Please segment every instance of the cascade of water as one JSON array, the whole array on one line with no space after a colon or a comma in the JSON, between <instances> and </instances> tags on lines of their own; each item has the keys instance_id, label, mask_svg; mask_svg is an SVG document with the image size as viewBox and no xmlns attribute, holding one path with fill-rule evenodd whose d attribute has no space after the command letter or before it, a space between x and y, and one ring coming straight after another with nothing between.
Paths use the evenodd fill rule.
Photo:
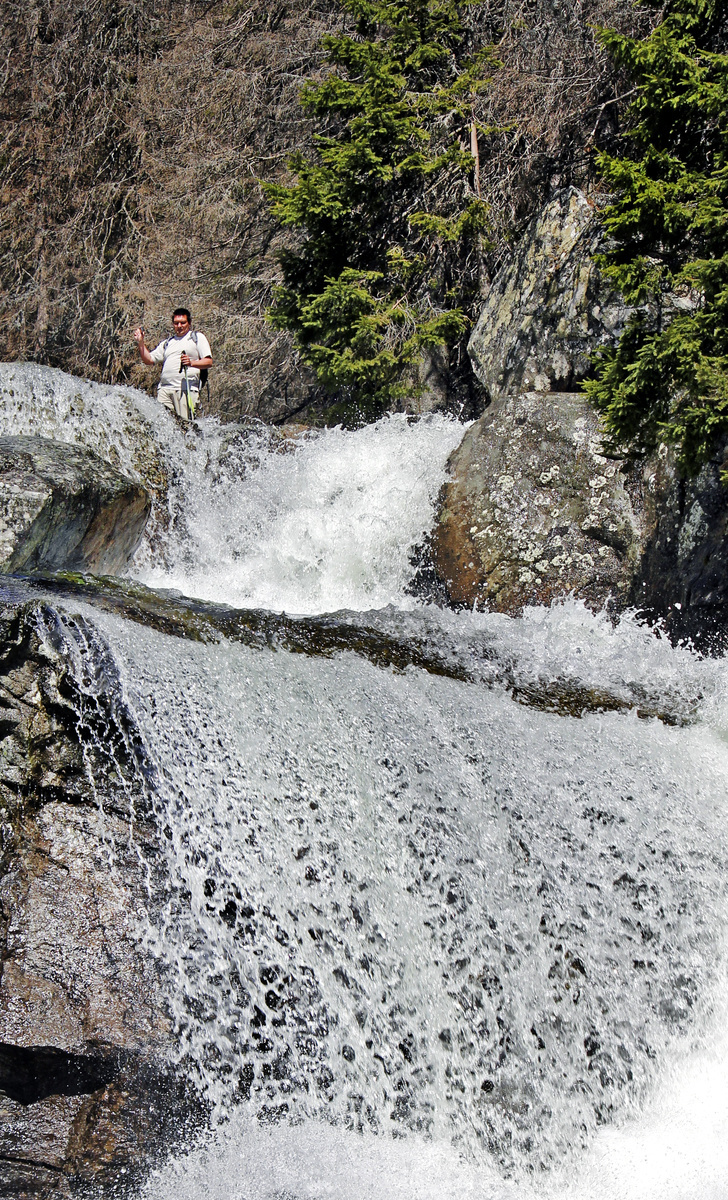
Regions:
<instances>
[{"instance_id":1,"label":"cascade of water","mask_svg":"<svg viewBox=\"0 0 728 1200\"><path fill-rule=\"evenodd\" d=\"M288 443L258 430L182 431L142 393L96 387L34 367L4 367L0 373L0 423L5 430L81 439L146 480L159 468L171 486L158 494L156 525L132 567L136 578L202 597L301 612L377 609L366 621L401 637L424 638L466 658L494 640L514 682L570 680L632 698L644 694L693 722L677 728L619 713L565 717L515 706L505 688L378 668L349 654L326 660L221 642L212 646L179 641L107 614L84 610L109 644L125 699L153 768L154 804L167 829L168 904L148 932L150 946L168 968L180 1059L226 1120L213 1141L169 1167L150 1186L149 1197L381 1197L549 1195L555 1199L670 1196L653 1146L683 1119L666 1102L675 1087L705 1103L703 1054L715 1027L726 945L726 666L660 640L627 614L617 626L573 603L527 612L519 622L486 614L421 611L405 593L411 548L429 527L446 460L463 429L441 417L415 423L392 417L360 432L326 431ZM724 1195L725 1161L695 1139L671 1160L682 1198Z\"/></svg>"},{"instance_id":2,"label":"cascade of water","mask_svg":"<svg viewBox=\"0 0 728 1200\"><path fill-rule=\"evenodd\" d=\"M173 586L189 594L242 606L264 607L301 613L378 607L403 601L404 588L411 575L410 554L429 527L447 456L462 438L463 427L451 419L435 416L412 424L402 415L384 418L376 425L349 434L337 428L270 445L240 437L218 455L213 470L208 462L187 471L183 502L188 506L183 535L168 543L165 569L147 568L139 577L152 586Z\"/></svg>"},{"instance_id":3,"label":"cascade of water","mask_svg":"<svg viewBox=\"0 0 728 1200\"><path fill-rule=\"evenodd\" d=\"M86 445L150 488L153 500L152 521L132 565L132 575L151 586L175 588L200 598L302 613L413 604L403 593L412 572L410 554L429 528L447 457L463 437L464 426L438 414L414 423L402 415L385 418L376 425L349 434L337 429L285 438L261 426L221 426L212 418L185 430L154 399L134 389L91 384L34 364L0 364L0 428L5 433L31 433Z\"/></svg>"},{"instance_id":4,"label":"cascade of water","mask_svg":"<svg viewBox=\"0 0 728 1200\"><path fill-rule=\"evenodd\" d=\"M664 1065L669 1048L715 991L725 932L725 746L710 726L676 730L615 715L571 720L516 709L506 695L416 672L394 675L352 659L323 662L229 646L185 646L106 616L99 620L126 675L127 696L159 772L165 817L173 830L169 872L177 887L158 946L180 980L174 1003L184 1053L219 1106L251 1094L256 1110L271 1119L284 1113L333 1114L353 1128L414 1130L448 1138L517 1172L556 1163L620 1110L639 1103Z\"/></svg>"}]
</instances>

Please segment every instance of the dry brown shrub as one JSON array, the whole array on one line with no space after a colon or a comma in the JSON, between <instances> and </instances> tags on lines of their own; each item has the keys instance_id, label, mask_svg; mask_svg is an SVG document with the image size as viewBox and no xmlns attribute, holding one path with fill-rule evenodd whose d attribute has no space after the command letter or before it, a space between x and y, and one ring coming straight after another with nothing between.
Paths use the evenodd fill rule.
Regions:
<instances>
[{"instance_id":1,"label":"dry brown shrub","mask_svg":"<svg viewBox=\"0 0 728 1200\"><path fill-rule=\"evenodd\" d=\"M281 175L291 149L310 140L310 127L298 104L299 86L316 69L319 39L336 18L323 6L161 4L146 0L79 0L26 7L12 0L0 7L13 68L2 91L2 217L0 337L3 357L45 361L91 378L121 380L151 387L150 373L136 361L131 329L141 320L151 343L168 334L171 308L186 303L213 343L216 363L213 387L214 406L228 417L251 411L273 418L295 408L309 387L287 339L266 326L264 314L275 272L275 231L264 204L257 176Z\"/></svg>"},{"instance_id":2,"label":"dry brown shrub","mask_svg":"<svg viewBox=\"0 0 728 1200\"><path fill-rule=\"evenodd\" d=\"M619 113L628 99L629 84L619 76L599 43L596 31L601 27L615 27L625 34L642 35L657 21L659 13L625 0L484 0L473 9L476 40L491 38L501 64L486 95L480 98L476 115L480 125L502 131L482 138L481 161L481 187L492 206L496 228L502 238L533 213L534 201L539 202L552 190L569 184L589 188L595 186L593 149L610 141L617 130Z\"/></svg>"},{"instance_id":3,"label":"dry brown shrub","mask_svg":"<svg viewBox=\"0 0 728 1200\"><path fill-rule=\"evenodd\" d=\"M273 330L264 320L282 238L269 217L258 179L285 179L290 151L310 146L313 128L297 102L302 83L323 70L320 36L343 22L334 0L213 4L178 0L44 0L28 6L19 0L1 0L6 60L0 66L2 201L0 352L4 358L36 359L91 378L153 386L152 373L138 363L130 332L141 320L150 345L168 334L171 308L186 303L213 345L212 408L228 419L251 413L272 421L288 418L315 398L314 382L293 351L289 336ZM615 128L621 84L594 38L595 23L630 29L642 22L628 0L482 0L468 15L472 47L494 41L503 64L476 110L478 123L501 131L480 136L481 186L492 207L497 246L484 263L483 279L496 267L509 235L556 185L593 185L590 146Z\"/></svg>"}]
</instances>

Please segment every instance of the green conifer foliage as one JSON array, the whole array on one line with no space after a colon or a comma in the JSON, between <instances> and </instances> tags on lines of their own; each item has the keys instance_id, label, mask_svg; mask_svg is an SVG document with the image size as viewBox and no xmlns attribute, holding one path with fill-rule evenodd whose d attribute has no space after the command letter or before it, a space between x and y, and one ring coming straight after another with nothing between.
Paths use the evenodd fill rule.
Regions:
<instances>
[{"instance_id":1,"label":"green conifer foliage","mask_svg":"<svg viewBox=\"0 0 728 1200\"><path fill-rule=\"evenodd\" d=\"M325 38L324 46L333 71L322 82L305 86L301 103L324 123L324 131L316 139L316 157L294 156L290 165L297 178L292 186L266 185L273 212L282 224L302 231L301 247L281 255L284 283L276 290L269 318L278 327L292 331L300 351L326 389L343 400L335 414L352 423L372 418L417 386L413 366L425 350L457 342L469 324L467 309L477 289L478 241L487 226L487 209L470 188L474 164L470 151L471 108L474 97L485 86L492 61L488 51L465 58L465 30L456 2L443 0L342 0L343 10L353 18L353 31Z\"/></svg>"},{"instance_id":2,"label":"green conifer foliage","mask_svg":"<svg viewBox=\"0 0 728 1200\"><path fill-rule=\"evenodd\" d=\"M641 42L604 30L601 39L617 61L633 78L635 90L619 155L600 154L599 167L619 198L605 210L604 221L614 246L598 261L637 310L616 347L597 355L596 377L584 386L603 414L613 446L645 453L661 439L676 444L683 469L695 472L710 454L718 434L728 431L728 55L717 52L724 0L670 0L663 21Z\"/></svg>"}]
</instances>

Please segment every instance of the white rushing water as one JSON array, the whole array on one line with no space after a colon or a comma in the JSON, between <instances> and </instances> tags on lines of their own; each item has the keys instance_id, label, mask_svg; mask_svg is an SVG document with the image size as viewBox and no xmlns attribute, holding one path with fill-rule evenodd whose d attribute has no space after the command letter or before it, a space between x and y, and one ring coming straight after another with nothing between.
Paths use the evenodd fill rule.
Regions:
<instances>
[{"instance_id":1,"label":"white rushing water","mask_svg":"<svg viewBox=\"0 0 728 1200\"><path fill-rule=\"evenodd\" d=\"M260 426L223 426L207 418L185 432L155 400L133 389L88 384L60 372L36 366L0 364L0 426L4 433L33 434L86 445L150 488L154 502L152 521L134 560L133 576L150 586L177 589L196 598L300 613L381 607L389 603L413 605L402 593L411 574L410 553L428 530L448 455L460 442L465 428L454 420L436 415L414 423L398 415L351 434L335 429L287 440ZM163 495L156 494L160 480L169 484Z\"/></svg>"},{"instance_id":2,"label":"white rushing water","mask_svg":"<svg viewBox=\"0 0 728 1200\"><path fill-rule=\"evenodd\" d=\"M355 433L332 430L284 442L261 429L228 431L212 422L184 432L140 392L98 387L35 366L0 367L0 428L84 442L152 486L162 477L149 534L131 566L133 578L189 596L305 614L346 609L371 626L473 656L494 646L515 680L535 686L562 679L691 718L677 727L616 712L570 717L521 706L501 687L375 667L352 653L324 659L232 644L204 645L175 639L87 607L85 611L109 644L154 773L155 804L166 829L170 890L162 916L149 930L149 946L166 967L182 1065L214 1105L217 1127L153 1175L143 1199L331 1200L506 1200L713 1200L728 1196L728 1101L725 1026L728 793L728 673L724 664L662 640L628 614L618 625L572 601L516 619L422 608L407 592L412 550L430 527L447 458L464 428L440 416L413 423L397 416Z\"/></svg>"}]
</instances>

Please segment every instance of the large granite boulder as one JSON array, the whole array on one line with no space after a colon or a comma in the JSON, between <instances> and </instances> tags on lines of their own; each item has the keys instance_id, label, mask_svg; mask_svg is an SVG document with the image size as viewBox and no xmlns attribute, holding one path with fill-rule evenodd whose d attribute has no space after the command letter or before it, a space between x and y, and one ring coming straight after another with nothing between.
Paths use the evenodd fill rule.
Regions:
<instances>
[{"instance_id":1,"label":"large granite boulder","mask_svg":"<svg viewBox=\"0 0 728 1200\"><path fill-rule=\"evenodd\" d=\"M474 370L491 398L531 391L573 391L588 371L590 355L599 345L614 343L632 311L596 267L592 258L601 246L605 236L593 204L579 191L571 187L559 193L534 217L512 256L493 280L468 347Z\"/></svg>"},{"instance_id":2,"label":"large granite boulder","mask_svg":"<svg viewBox=\"0 0 728 1200\"><path fill-rule=\"evenodd\" d=\"M5 602L0 607L0 1196L65 1198L93 1185L95 1195L120 1195L150 1160L166 1148L189 1110L187 1091L166 1065L172 1041L161 978L144 943L146 916L164 893L159 832L144 788L145 767L125 712L110 656L95 631L80 619L64 618L36 602L9 602L4 584ZM85 678L81 689L75 681L78 669Z\"/></svg>"},{"instance_id":3,"label":"large granite boulder","mask_svg":"<svg viewBox=\"0 0 728 1200\"><path fill-rule=\"evenodd\" d=\"M139 544L152 504L146 490L87 449L45 439L25 436L0 436L0 572L27 573L36 570L76 570L99 574L117 574L123 569Z\"/></svg>"},{"instance_id":4,"label":"large granite boulder","mask_svg":"<svg viewBox=\"0 0 728 1200\"><path fill-rule=\"evenodd\" d=\"M595 603L611 593L623 597L628 593L639 543L639 524L634 511L635 479L602 456L597 418L585 398L577 394L529 393L495 402L469 431L448 464L451 480L446 486L434 543L435 564L452 603L518 614L526 604L547 603L570 592Z\"/></svg>"},{"instance_id":5,"label":"large granite boulder","mask_svg":"<svg viewBox=\"0 0 728 1200\"><path fill-rule=\"evenodd\" d=\"M497 400L471 428L451 458L433 543L434 567L452 605L485 608L516 616L526 605L545 604L572 594L597 609L607 603L618 609L633 605L661 614L676 631L699 635L722 625L728 593L728 493L721 483L722 453L704 467L697 479L682 479L666 446L645 462L632 463L604 457L597 414L580 393L529 393Z\"/></svg>"}]
</instances>

